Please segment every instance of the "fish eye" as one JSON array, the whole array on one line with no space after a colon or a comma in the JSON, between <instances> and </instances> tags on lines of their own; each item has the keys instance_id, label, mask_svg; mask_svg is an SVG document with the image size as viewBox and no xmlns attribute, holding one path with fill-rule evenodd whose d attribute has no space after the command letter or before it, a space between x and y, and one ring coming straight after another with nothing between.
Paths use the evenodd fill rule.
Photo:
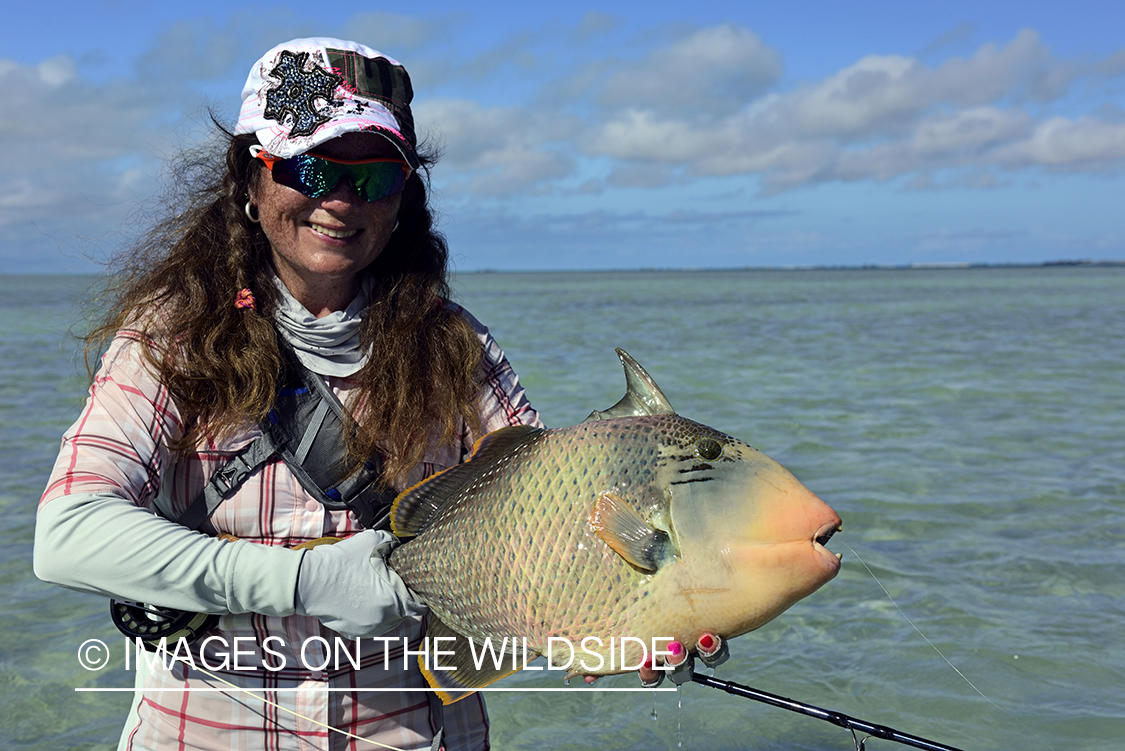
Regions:
<instances>
[{"instance_id":1,"label":"fish eye","mask_svg":"<svg viewBox=\"0 0 1125 751\"><path fill-rule=\"evenodd\" d=\"M700 456L705 460L713 460L717 458L722 454L723 450L722 444L718 441L712 438L703 438L698 442L697 447Z\"/></svg>"}]
</instances>

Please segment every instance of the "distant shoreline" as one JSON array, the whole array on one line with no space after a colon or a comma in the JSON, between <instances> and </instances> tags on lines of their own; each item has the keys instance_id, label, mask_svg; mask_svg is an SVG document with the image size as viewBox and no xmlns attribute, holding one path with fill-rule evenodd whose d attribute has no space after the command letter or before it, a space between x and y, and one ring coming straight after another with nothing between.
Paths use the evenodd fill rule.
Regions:
<instances>
[{"instance_id":1,"label":"distant shoreline","mask_svg":"<svg viewBox=\"0 0 1125 751\"><path fill-rule=\"evenodd\" d=\"M704 267L658 267L587 269L497 269L489 268L453 271L453 276L496 274L577 274L657 272L666 273L745 272L811 271L915 271L995 269L1120 268L1125 267L1125 260L1061 259L1034 263L920 262L904 264L839 264L776 266ZM47 277L83 279L94 279L101 274L49 273L10 273L0 273L0 278L11 277Z\"/></svg>"},{"instance_id":2,"label":"distant shoreline","mask_svg":"<svg viewBox=\"0 0 1125 751\"><path fill-rule=\"evenodd\" d=\"M1125 260L1062 259L1035 263L1024 263L1018 262L1002 263L948 262L898 264L862 264L771 266L711 267L648 267L634 268L551 270L514 269L510 270L490 269L480 269L468 271L457 271L455 275L538 273L583 273L684 272L777 271L858 271L881 270L901 271L922 270L1011 269L1045 269L1071 267L1090 268L1125 268Z\"/></svg>"}]
</instances>

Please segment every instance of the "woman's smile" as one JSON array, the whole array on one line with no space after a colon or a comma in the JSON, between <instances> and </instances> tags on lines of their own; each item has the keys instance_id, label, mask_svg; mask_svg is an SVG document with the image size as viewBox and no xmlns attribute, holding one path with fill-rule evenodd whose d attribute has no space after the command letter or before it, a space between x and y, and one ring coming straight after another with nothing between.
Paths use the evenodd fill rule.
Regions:
<instances>
[{"instance_id":1,"label":"woman's smile","mask_svg":"<svg viewBox=\"0 0 1125 751\"><path fill-rule=\"evenodd\" d=\"M358 193L350 178L344 177L327 193L317 198L310 198L297 190L275 181L270 170L262 168L251 198L257 206L262 229L270 243L276 273L297 300L317 317L346 308L359 291L359 274L379 256L394 231L401 200L401 192L368 202ZM371 132L351 132L320 145L316 154L338 159L353 160L400 157L396 147L382 136Z\"/></svg>"},{"instance_id":2,"label":"woman's smile","mask_svg":"<svg viewBox=\"0 0 1125 751\"><path fill-rule=\"evenodd\" d=\"M358 229L352 229L350 230L341 228L337 229L310 221L309 224L313 231L332 239L348 239L354 237L362 231Z\"/></svg>"}]
</instances>

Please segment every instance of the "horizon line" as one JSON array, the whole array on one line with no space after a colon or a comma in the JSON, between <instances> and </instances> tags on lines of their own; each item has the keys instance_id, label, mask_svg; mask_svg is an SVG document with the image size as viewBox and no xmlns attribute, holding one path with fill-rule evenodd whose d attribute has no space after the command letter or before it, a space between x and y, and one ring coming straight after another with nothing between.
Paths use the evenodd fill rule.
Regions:
<instances>
[{"instance_id":1,"label":"horizon line","mask_svg":"<svg viewBox=\"0 0 1125 751\"><path fill-rule=\"evenodd\" d=\"M500 269L487 267L450 271L450 276L485 274L507 275L522 274L568 274L680 272L694 273L744 271L821 271L942 270L1034 268L1099 267L1125 267L1125 258L1119 259L1062 259L1045 261L977 262L970 261L889 263L814 264L810 265L717 266L713 267L689 266L676 267L668 266L556 269ZM67 277L86 278L102 276L104 271L84 272L62 271L58 272L42 271L15 271L0 272L0 277Z\"/></svg>"}]
</instances>

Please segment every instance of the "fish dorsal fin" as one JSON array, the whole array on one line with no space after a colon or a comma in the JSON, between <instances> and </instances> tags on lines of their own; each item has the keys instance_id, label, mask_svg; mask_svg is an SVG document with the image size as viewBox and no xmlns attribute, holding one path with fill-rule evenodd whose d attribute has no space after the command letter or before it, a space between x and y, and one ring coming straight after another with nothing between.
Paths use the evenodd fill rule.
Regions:
<instances>
[{"instance_id":1,"label":"fish dorsal fin","mask_svg":"<svg viewBox=\"0 0 1125 751\"><path fill-rule=\"evenodd\" d=\"M390 510L391 532L399 537L412 537L421 533L445 505L457 497L461 490L478 477L492 465L511 453L534 435L541 433L542 429L524 425L500 428L484 436L476 442L466 462L439 472L405 490L396 497Z\"/></svg>"},{"instance_id":2,"label":"fish dorsal fin","mask_svg":"<svg viewBox=\"0 0 1125 751\"><path fill-rule=\"evenodd\" d=\"M640 364L621 348L615 349L624 367L627 385L626 394L614 406L604 411L593 411L585 422L612 418L632 416L647 416L663 414L675 414L673 407L656 383Z\"/></svg>"},{"instance_id":3,"label":"fish dorsal fin","mask_svg":"<svg viewBox=\"0 0 1125 751\"><path fill-rule=\"evenodd\" d=\"M628 563L647 573L655 573L674 553L668 534L651 526L635 509L616 493L607 493L598 497L590 513L589 522L595 533Z\"/></svg>"},{"instance_id":4,"label":"fish dorsal fin","mask_svg":"<svg viewBox=\"0 0 1125 751\"><path fill-rule=\"evenodd\" d=\"M473 640L458 633L441 621L431 611L426 635L427 643L432 646L431 661L427 663L425 654L419 655L418 662L424 677L445 705L451 704L521 669L529 661L539 656L532 650L524 651L522 640L514 638L502 639L495 638L488 644Z\"/></svg>"}]
</instances>

